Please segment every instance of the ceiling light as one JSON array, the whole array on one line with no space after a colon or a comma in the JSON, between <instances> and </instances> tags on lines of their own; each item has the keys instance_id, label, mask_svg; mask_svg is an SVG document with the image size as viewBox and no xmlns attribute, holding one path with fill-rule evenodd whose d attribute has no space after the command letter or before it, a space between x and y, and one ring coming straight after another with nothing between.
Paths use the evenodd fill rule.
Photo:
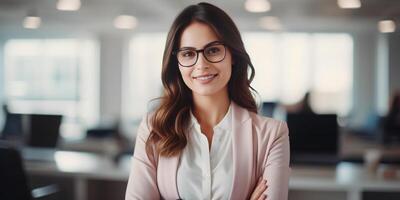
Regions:
<instances>
[{"instance_id":1,"label":"ceiling light","mask_svg":"<svg viewBox=\"0 0 400 200\"><path fill-rule=\"evenodd\" d=\"M270 10L271 9L271 5L269 1L267 0L246 0L245 4L245 8L247 11L257 13L262 12L266 12Z\"/></svg>"},{"instance_id":2,"label":"ceiling light","mask_svg":"<svg viewBox=\"0 0 400 200\"><path fill-rule=\"evenodd\" d=\"M134 16L128 15L120 15L114 19L114 26L118 29L134 29L137 25L137 20Z\"/></svg>"},{"instance_id":3,"label":"ceiling light","mask_svg":"<svg viewBox=\"0 0 400 200\"><path fill-rule=\"evenodd\" d=\"M260 17L259 23L260 27L265 28L263 29L271 30L275 31L282 30L282 25L279 19L280 18L270 16L266 16L261 18Z\"/></svg>"},{"instance_id":4,"label":"ceiling light","mask_svg":"<svg viewBox=\"0 0 400 200\"><path fill-rule=\"evenodd\" d=\"M378 22L378 28L381 33L390 33L395 32L396 28L396 25L394 21L392 20L382 20Z\"/></svg>"},{"instance_id":5,"label":"ceiling light","mask_svg":"<svg viewBox=\"0 0 400 200\"><path fill-rule=\"evenodd\" d=\"M81 1L79 0L58 0L57 7L58 10L67 11L76 11L80 9L81 5Z\"/></svg>"},{"instance_id":6,"label":"ceiling light","mask_svg":"<svg viewBox=\"0 0 400 200\"><path fill-rule=\"evenodd\" d=\"M41 18L37 16L26 16L23 21L23 27L29 29L36 29L40 27L41 23Z\"/></svg>"},{"instance_id":7,"label":"ceiling light","mask_svg":"<svg viewBox=\"0 0 400 200\"><path fill-rule=\"evenodd\" d=\"M361 1L359 0L338 0L337 3L340 8L345 9L353 9L360 8L361 6Z\"/></svg>"}]
</instances>

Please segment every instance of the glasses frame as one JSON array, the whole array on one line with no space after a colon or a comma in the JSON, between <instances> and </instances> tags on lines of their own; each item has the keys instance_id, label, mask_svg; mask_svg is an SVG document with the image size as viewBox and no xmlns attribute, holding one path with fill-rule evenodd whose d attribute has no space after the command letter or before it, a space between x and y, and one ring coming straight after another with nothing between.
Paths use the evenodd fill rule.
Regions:
<instances>
[{"instance_id":1,"label":"glasses frame","mask_svg":"<svg viewBox=\"0 0 400 200\"><path fill-rule=\"evenodd\" d=\"M215 41L208 44L202 49L197 49L199 50L194 49L190 49L191 50L195 52L196 52L196 59L194 63L195 64L189 65L182 65L179 61L178 56L179 52L183 51L187 51L188 49L179 49L175 51L172 52L173 55L176 56L177 62L178 62L180 66L185 67L190 67L194 66L197 62L199 57L199 53L201 52L206 60L211 63L217 63L221 62L225 59L226 55L226 46L223 42L217 41ZM215 45L222 45L224 48L224 55L222 59L218 61L211 61L204 55L204 51L208 48Z\"/></svg>"}]
</instances>

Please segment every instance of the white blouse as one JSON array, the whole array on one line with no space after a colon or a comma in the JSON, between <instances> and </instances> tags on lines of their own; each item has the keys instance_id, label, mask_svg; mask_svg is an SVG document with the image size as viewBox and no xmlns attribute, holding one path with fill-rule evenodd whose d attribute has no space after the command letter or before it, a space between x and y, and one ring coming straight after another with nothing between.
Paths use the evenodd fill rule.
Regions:
<instances>
[{"instance_id":1,"label":"white blouse","mask_svg":"<svg viewBox=\"0 0 400 200\"><path fill-rule=\"evenodd\" d=\"M180 162L177 171L177 186L179 195L181 199L228 199L231 191L233 178L233 166L232 143L232 136L231 132L232 122L231 104L227 113L220 123L213 128L214 133L213 136L210 151L207 138L201 131L199 123L193 115L191 115L192 123L187 134L188 143L181 155Z\"/></svg>"}]
</instances>

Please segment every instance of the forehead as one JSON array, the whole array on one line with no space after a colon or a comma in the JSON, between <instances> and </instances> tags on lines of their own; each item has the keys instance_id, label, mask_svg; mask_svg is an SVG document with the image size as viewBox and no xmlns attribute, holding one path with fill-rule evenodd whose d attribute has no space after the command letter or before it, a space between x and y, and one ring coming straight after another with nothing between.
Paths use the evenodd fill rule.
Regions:
<instances>
[{"instance_id":1,"label":"forehead","mask_svg":"<svg viewBox=\"0 0 400 200\"><path fill-rule=\"evenodd\" d=\"M212 28L208 25L204 23L198 22L192 22L189 26L184 29L181 36L179 44L179 48L186 47L193 47L198 48L196 49L202 48L209 43L215 41L219 40L218 37Z\"/></svg>"}]
</instances>

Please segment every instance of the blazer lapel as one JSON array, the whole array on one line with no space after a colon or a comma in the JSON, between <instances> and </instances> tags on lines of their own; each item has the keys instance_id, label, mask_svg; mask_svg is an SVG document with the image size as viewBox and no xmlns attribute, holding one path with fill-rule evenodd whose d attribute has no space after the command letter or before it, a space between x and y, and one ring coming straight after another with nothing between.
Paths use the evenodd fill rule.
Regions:
<instances>
[{"instance_id":1,"label":"blazer lapel","mask_svg":"<svg viewBox=\"0 0 400 200\"><path fill-rule=\"evenodd\" d=\"M232 113L233 127L232 131L233 159L233 182L231 194L229 199L248 199L252 184L256 171L255 172L254 156L255 154L254 149L257 144L253 144L252 123L249 112L245 109L240 107L233 102ZM168 158L160 156L157 171L157 180L160 193L164 199L180 199L177 187L176 178L178 165L180 156L176 156Z\"/></svg>"},{"instance_id":2,"label":"blazer lapel","mask_svg":"<svg viewBox=\"0 0 400 200\"><path fill-rule=\"evenodd\" d=\"M159 159L158 167L157 172L157 177L158 185L161 196L165 199L178 199L180 198L178 193L176 181L176 175L180 156L168 157L170 158L160 156Z\"/></svg>"},{"instance_id":3,"label":"blazer lapel","mask_svg":"<svg viewBox=\"0 0 400 200\"><path fill-rule=\"evenodd\" d=\"M255 176L254 154L253 145L252 122L249 112L245 109L238 106L232 102L233 104L233 127L232 131L233 157L233 184L230 199L249 199L248 194L252 191L250 191L252 184L252 180Z\"/></svg>"}]
</instances>

